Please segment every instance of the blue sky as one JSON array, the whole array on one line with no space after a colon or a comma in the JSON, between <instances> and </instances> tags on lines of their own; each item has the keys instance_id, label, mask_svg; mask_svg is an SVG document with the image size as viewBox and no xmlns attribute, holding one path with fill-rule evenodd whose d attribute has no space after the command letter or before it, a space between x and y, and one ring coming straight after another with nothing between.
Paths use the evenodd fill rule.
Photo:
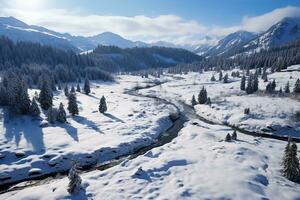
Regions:
<instances>
[{"instance_id":1,"label":"blue sky","mask_svg":"<svg viewBox=\"0 0 300 200\"><path fill-rule=\"evenodd\" d=\"M140 40L150 42L162 40L179 44L197 44L210 42L214 42L219 38L236 31L243 30L254 32L262 32L285 17L293 17L300 16L300 0L176 0L81 0L0 0L0 15L5 16L13 16L30 24L38 25L61 32L66 32L76 35L81 35L88 36L98 34L105 31L110 31L132 40ZM213 39L208 41L205 36L211 36Z\"/></svg>"}]
</instances>

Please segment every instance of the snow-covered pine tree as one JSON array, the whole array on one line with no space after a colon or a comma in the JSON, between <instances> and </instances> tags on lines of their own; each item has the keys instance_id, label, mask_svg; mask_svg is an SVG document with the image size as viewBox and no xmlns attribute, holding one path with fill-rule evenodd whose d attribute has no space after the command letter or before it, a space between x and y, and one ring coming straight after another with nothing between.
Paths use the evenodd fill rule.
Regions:
<instances>
[{"instance_id":1,"label":"snow-covered pine tree","mask_svg":"<svg viewBox=\"0 0 300 200\"><path fill-rule=\"evenodd\" d=\"M287 159L282 163L284 164L282 172L285 177L290 180L295 182L298 181L299 181L300 170L299 165L299 160L297 156L297 145L294 143L292 143L288 149L288 152L285 159Z\"/></svg>"},{"instance_id":2,"label":"snow-covered pine tree","mask_svg":"<svg viewBox=\"0 0 300 200\"><path fill-rule=\"evenodd\" d=\"M64 93L66 97L68 97L70 92L69 91L68 85L66 84L64 89Z\"/></svg>"},{"instance_id":3,"label":"snow-covered pine tree","mask_svg":"<svg viewBox=\"0 0 300 200\"><path fill-rule=\"evenodd\" d=\"M272 93L273 92L274 92L276 88L276 82L274 78L271 84Z\"/></svg>"},{"instance_id":4,"label":"snow-covered pine tree","mask_svg":"<svg viewBox=\"0 0 300 200\"><path fill-rule=\"evenodd\" d=\"M198 105L197 104L197 102L194 95L193 94L191 102L192 106Z\"/></svg>"},{"instance_id":5,"label":"snow-covered pine tree","mask_svg":"<svg viewBox=\"0 0 300 200\"><path fill-rule=\"evenodd\" d=\"M213 74L210 80L212 81L216 81L216 79L214 75L215 74Z\"/></svg>"},{"instance_id":6,"label":"snow-covered pine tree","mask_svg":"<svg viewBox=\"0 0 300 200\"><path fill-rule=\"evenodd\" d=\"M61 123L65 123L67 121L66 118L66 112L64 108L64 106L61 102L60 104L57 116L57 121Z\"/></svg>"},{"instance_id":7,"label":"snow-covered pine tree","mask_svg":"<svg viewBox=\"0 0 300 200\"><path fill-rule=\"evenodd\" d=\"M31 102L31 104L29 110L30 115L34 117L39 117L40 113L41 113L38 105L35 98L34 96Z\"/></svg>"},{"instance_id":8,"label":"snow-covered pine tree","mask_svg":"<svg viewBox=\"0 0 300 200\"><path fill-rule=\"evenodd\" d=\"M228 74L226 73L223 80L224 83L228 83Z\"/></svg>"},{"instance_id":9,"label":"snow-covered pine tree","mask_svg":"<svg viewBox=\"0 0 300 200\"><path fill-rule=\"evenodd\" d=\"M288 139L288 142L285 148L283 157L281 165L283 166L281 167L287 166L288 160L288 156L290 148L291 140L290 136Z\"/></svg>"},{"instance_id":10,"label":"snow-covered pine tree","mask_svg":"<svg viewBox=\"0 0 300 200\"><path fill-rule=\"evenodd\" d=\"M85 94L87 95L91 92L90 87L90 83L88 78L86 76L83 89Z\"/></svg>"},{"instance_id":11,"label":"snow-covered pine tree","mask_svg":"<svg viewBox=\"0 0 300 200\"><path fill-rule=\"evenodd\" d=\"M293 92L296 94L300 94L300 79L297 79L297 80L294 87Z\"/></svg>"},{"instance_id":12,"label":"snow-covered pine tree","mask_svg":"<svg viewBox=\"0 0 300 200\"><path fill-rule=\"evenodd\" d=\"M219 75L219 80L220 82L223 78L222 70L220 70Z\"/></svg>"},{"instance_id":13,"label":"snow-covered pine tree","mask_svg":"<svg viewBox=\"0 0 300 200\"><path fill-rule=\"evenodd\" d=\"M79 83L77 85L76 91L80 93L81 91L81 89Z\"/></svg>"},{"instance_id":14,"label":"snow-covered pine tree","mask_svg":"<svg viewBox=\"0 0 300 200\"><path fill-rule=\"evenodd\" d=\"M249 94L253 93L252 84L252 76L251 74L248 78L247 82L246 93Z\"/></svg>"},{"instance_id":15,"label":"snow-covered pine tree","mask_svg":"<svg viewBox=\"0 0 300 200\"><path fill-rule=\"evenodd\" d=\"M237 133L235 129L232 135L231 136L232 141L233 140L237 140Z\"/></svg>"},{"instance_id":16,"label":"snow-covered pine tree","mask_svg":"<svg viewBox=\"0 0 300 200\"><path fill-rule=\"evenodd\" d=\"M105 113L107 111L107 107L106 100L104 96L102 96L101 100L100 98L99 111L101 113Z\"/></svg>"},{"instance_id":17,"label":"snow-covered pine tree","mask_svg":"<svg viewBox=\"0 0 300 200\"><path fill-rule=\"evenodd\" d=\"M42 83L41 91L40 92L39 97L39 101L41 105L41 106L43 109L48 110L52 105L52 101L53 95L50 87L49 86L47 81L45 79Z\"/></svg>"},{"instance_id":18,"label":"snow-covered pine tree","mask_svg":"<svg viewBox=\"0 0 300 200\"><path fill-rule=\"evenodd\" d=\"M68 103L68 109L69 113L73 115L74 117L74 115L78 115L79 113L77 102L77 99L75 93L70 93L68 99L69 100Z\"/></svg>"},{"instance_id":19,"label":"snow-covered pine tree","mask_svg":"<svg viewBox=\"0 0 300 200\"><path fill-rule=\"evenodd\" d=\"M227 142L231 141L231 135L228 133L225 138L226 143Z\"/></svg>"},{"instance_id":20,"label":"snow-covered pine tree","mask_svg":"<svg viewBox=\"0 0 300 200\"><path fill-rule=\"evenodd\" d=\"M289 82L287 82L287 83L284 90L285 93L290 93L290 89Z\"/></svg>"},{"instance_id":21,"label":"snow-covered pine tree","mask_svg":"<svg viewBox=\"0 0 300 200\"><path fill-rule=\"evenodd\" d=\"M258 76L256 75L254 75L252 81L251 86L252 84L252 91L254 92L258 91L258 83L259 85Z\"/></svg>"},{"instance_id":22,"label":"snow-covered pine tree","mask_svg":"<svg viewBox=\"0 0 300 200\"><path fill-rule=\"evenodd\" d=\"M72 85L70 92L73 93L77 92L76 91L74 86Z\"/></svg>"},{"instance_id":23,"label":"snow-covered pine tree","mask_svg":"<svg viewBox=\"0 0 300 200\"><path fill-rule=\"evenodd\" d=\"M69 178L68 191L71 194L75 194L79 192L81 188L81 183L82 181L80 176L79 175L77 168L77 164L75 163L74 163L69 172L68 177Z\"/></svg>"},{"instance_id":24,"label":"snow-covered pine tree","mask_svg":"<svg viewBox=\"0 0 300 200\"><path fill-rule=\"evenodd\" d=\"M205 104L207 101L207 92L205 88L203 86L198 96L198 100L199 104Z\"/></svg>"},{"instance_id":25,"label":"snow-covered pine tree","mask_svg":"<svg viewBox=\"0 0 300 200\"><path fill-rule=\"evenodd\" d=\"M241 82L240 89L244 91L245 89L246 79L247 78L243 75L241 79Z\"/></svg>"},{"instance_id":26,"label":"snow-covered pine tree","mask_svg":"<svg viewBox=\"0 0 300 200\"><path fill-rule=\"evenodd\" d=\"M30 108L31 102L29 98L28 92L28 88L26 83L25 80L21 79L19 91L20 92L17 97L18 101L17 105L14 106L20 107L18 109L21 113L22 114L28 114Z\"/></svg>"}]
</instances>

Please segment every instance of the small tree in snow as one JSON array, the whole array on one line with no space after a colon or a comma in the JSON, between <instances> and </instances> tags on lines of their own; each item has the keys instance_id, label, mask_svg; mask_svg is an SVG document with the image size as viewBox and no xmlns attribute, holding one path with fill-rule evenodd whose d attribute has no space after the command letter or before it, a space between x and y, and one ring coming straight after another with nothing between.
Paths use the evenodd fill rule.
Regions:
<instances>
[{"instance_id":1,"label":"small tree in snow","mask_svg":"<svg viewBox=\"0 0 300 200\"><path fill-rule=\"evenodd\" d=\"M228 74L226 73L223 80L224 83L228 83Z\"/></svg>"},{"instance_id":2,"label":"small tree in snow","mask_svg":"<svg viewBox=\"0 0 300 200\"><path fill-rule=\"evenodd\" d=\"M223 78L223 75L221 70L219 73L219 80L220 82Z\"/></svg>"},{"instance_id":3,"label":"small tree in snow","mask_svg":"<svg viewBox=\"0 0 300 200\"><path fill-rule=\"evenodd\" d=\"M52 101L53 95L50 87L47 81L45 79L42 84L41 90L39 96L39 100L40 104L43 109L48 110L52 105Z\"/></svg>"},{"instance_id":4,"label":"small tree in snow","mask_svg":"<svg viewBox=\"0 0 300 200\"><path fill-rule=\"evenodd\" d=\"M289 82L286 83L288 84L286 84L284 92L286 93L290 93L290 89Z\"/></svg>"},{"instance_id":5,"label":"small tree in snow","mask_svg":"<svg viewBox=\"0 0 300 200\"><path fill-rule=\"evenodd\" d=\"M38 105L34 97L31 102L31 104L29 110L31 116L35 117L39 117L40 113L41 113Z\"/></svg>"},{"instance_id":6,"label":"small tree in snow","mask_svg":"<svg viewBox=\"0 0 300 200\"><path fill-rule=\"evenodd\" d=\"M70 93L68 99L69 100L68 103L68 109L69 113L73 115L74 117L74 115L78 115L79 113L77 102L77 99L75 93Z\"/></svg>"},{"instance_id":7,"label":"small tree in snow","mask_svg":"<svg viewBox=\"0 0 300 200\"><path fill-rule=\"evenodd\" d=\"M232 135L231 136L232 141L233 140L237 140L237 133L235 129Z\"/></svg>"},{"instance_id":8,"label":"small tree in snow","mask_svg":"<svg viewBox=\"0 0 300 200\"><path fill-rule=\"evenodd\" d=\"M90 83L88 78L86 76L83 89L85 94L87 95L91 92L90 87Z\"/></svg>"},{"instance_id":9,"label":"small tree in snow","mask_svg":"<svg viewBox=\"0 0 300 200\"><path fill-rule=\"evenodd\" d=\"M192 106L198 105L197 104L197 102L194 95L193 94L191 102Z\"/></svg>"},{"instance_id":10,"label":"small tree in snow","mask_svg":"<svg viewBox=\"0 0 300 200\"><path fill-rule=\"evenodd\" d=\"M66 121L66 112L64 108L64 106L61 102L60 104L57 116L57 121L61 123L65 123Z\"/></svg>"},{"instance_id":11,"label":"small tree in snow","mask_svg":"<svg viewBox=\"0 0 300 200\"><path fill-rule=\"evenodd\" d=\"M299 160L297 156L297 145L294 143L292 143L292 144L287 147L286 146L287 152L288 153L284 156L283 165L283 171L282 169L283 176L292 181L299 181L300 170L299 165Z\"/></svg>"},{"instance_id":12,"label":"small tree in snow","mask_svg":"<svg viewBox=\"0 0 300 200\"><path fill-rule=\"evenodd\" d=\"M199 104L205 104L207 101L207 92L205 88L203 86L198 96L198 100Z\"/></svg>"},{"instance_id":13,"label":"small tree in snow","mask_svg":"<svg viewBox=\"0 0 300 200\"><path fill-rule=\"evenodd\" d=\"M69 178L68 191L71 194L75 194L79 192L81 188L81 183L82 181L80 176L79 175L77 168L77 164L75 163L74 163L69 172L68 177Z\"/></svg>"},{"instance_id":14,"label":"small tree in snow","mask_svg":"<svg viewBox=\"0 0 300 200\"><path fill-rule=\"evenodd\" d=\"M225 138L226 143L227 142L231 141L231 135L228 133Z\"/></svg>"},{"instance_id":15,"label":"small tree in snow","mask_svg":"<svg viewBox=\"0 0 300 200\"><path fill-rule=\"evenodd\" d=\"M246 79L247 78L243 75L241 79L241 82L240 89L244 91L245 89Z\"/></svg>"},{"instance_id":16,"label":"small tree in snow","mask_svg":"<svg viewBox=\"0 0 300 200\"><path fill-rule=\"evenodd\" d=\"M297 79L297 80L295 84L293 92L297 94L299 94L300 92L300 79Z\"/></svg>"},{"instance_id":17,"label":"small tree in snow","mask_svg":"<svg viewBox=\"0 0 300 200\"><path fill-rule=\"evenodd\" d=\"M65 96L68 97L69 95L69 89L68 85L65 85L64 92Z\"/></svg>"},{"instance_id":18,"label":"small tree in snow","mask_svg":"<svg viewBox=\"0 0 300 200\"><path fill-rule=\"evenodd\" d=\"M75 89L73 85L72 86L70 92L73 93L75 93Z\"/></svg>"},{"instance_id":19,"label":"small tree in snow","mask_svg":"<svg viewBox=\"0 0 300 200\"><path fill-rule=\"evenodd\" d=\"M81 89L79 83L77 85L76 91L80 93L81 91Z\"/></svg>"},{"instance_id":20,"label":"small tree in snow","mask_svg":"<svg viewBox=\"0 0 300 200\"><path fill-rule=\"evenodd\" d=\"M100 98L99 111L101 113L105 113L107 110L106 100L104 96L102 96L101 100Z\"/></svg>"},{"instance_id":21,"label":"small tree in snow","mask_svg":"<svg viewBox=\"0 0 300 200\"><path fill-rule=\"evenodd\" d=\"M216 79L214 75L215 74L213 74L210 80L212 81L216 81Z\"/></svg>"}]
</instances>

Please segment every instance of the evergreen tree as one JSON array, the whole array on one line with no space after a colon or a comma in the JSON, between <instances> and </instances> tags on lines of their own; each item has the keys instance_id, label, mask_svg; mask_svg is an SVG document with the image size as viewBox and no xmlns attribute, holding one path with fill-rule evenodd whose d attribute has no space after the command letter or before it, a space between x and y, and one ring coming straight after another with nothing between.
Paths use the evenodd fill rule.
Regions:
<instances>
[{"instance_id":1,"label":"evergreen tree","mask_svg":"<svg viewBox=\"0 0 300 200\"><path fill-rule=\"evenodd\" d=\"M69 95L69 89L67 84L66 84L64 89L64 93L67 98Z\"/></svg>"},{"instance_id":2,"label":"evergreen tree","mask_svg":"<svg viewBox=\"0 0 300 200\"><path fill-rule=\"evenodd\" d=\"M241 82L240 89L244 91L245 89L246 77L243 75L241 79Z\"/></svg>"},{"instance_id":3,"label":"evergreen tree","mask_svg":"<svg viewBox=\"0 0 300 200\"><path fill-rule=\"evenodd\" d=\"M286 83L288 84L286 84L284 92L286 93L290 93L290 89L289 82Z\"/></svg>"},{"instance_id":4,"label":"evergreen tree","mask_svg":"<svg viewBox=\"0 0 300 200\"><path fill-rule=\"evenodd\" d=\"M295 84L293 92L297 94L299 94L300 92L300 79L297 79L297 80Z\"/></svg>"},{"instance_id":5,"label":"evergreen tree","mask_svg":"<svg viewBox=\"0 0 300 200\"><path fill-rule=\"evenodd\" d=\"M253 93L252 86L252 78L251 74L248 78L247 82L246 93L249 94Z\"/></svg>"},{"instance_id":6,"label":"evergreen tree","mask_svg":"<svg viewBox=\"0 0 300 200\"><path fill-rule=\"evenodd\" d=\"M87 95L91 92L90 87L90 83L88 78L86 76L84 84L84 88L83 89L85 94Z\"/></svg>"},{"instance_id":7,"label":"evergreen tree","mask_svg":"<svg viewBox=\"0 0 300 200\"><path fill-rule=\"evenodd\" d=\"M252 81L253 81L252 84L252 91L254 92L258 91L258 84L259 84L258 80L258 76L256 75L254 75Z\"/></svg>"},{"instance_id":8,"label":"evergreen tree","mask_svg":"<svg viewBox=\"0 0 300 200\"><path fill-rule=\"evenodd\" d=\"M21 80L20 91L20 92L17 97L18 101L18 102L15 106L19 107L18 110L20 110L21 114L25 114L29 113L31 102L29 98L27 85L24 80Z\"/></svg>"},{"instance_id":9,"label":"evergreen tree","mask_svg":"<svg viewBox=\"0 0 300 200\"><path fill-rule=\"evenodd\" d=\"M211 78L211 81L216 81L216 79L214 75L214 73Z\"/></svg>"},{"instance_id":10,"label":"evergreen tree","mask_svg":"<svg viewBox=\"0 0 300 200\"><path fill-rule=\"evenodd\" d=\"M60 104L57 116L57 121L61 123L65 123L67 121L66 118L66 112L64 108L64 106L61 102Z\"/></svg>"},{"instance_id":11,"label":"evergreen tree","mask_svg":"<svg viewBox=\"0 0 300 200\"><path fill-rule=\"evenodd\" d=\"M194 95L193 94L191 102L192 106L198 105L197 104L197 102Z\"/></svg>"},{"instance_id":12,"label":"evergreen tree","mask_svg":"<svg viewBox=\"0 0 300 200\"><path fill-rule=\"evenodd\" d=\"M275 91L276 87L276 82L274 78L271 84L271 88L273 92Z\"/></svg>"},{"instance_id":13,"label":"evergreen tree","mask_svg":"<svg viewBox=\"0 0 300 200\"><path fill-rule=\"evenodd\" d=\"M80 93L81 91L81 89L79 83L77 85L76 91Z\"/></svg>"},{"instance_id":14,"label":"evergreen tree","mask_svg":"<svg viewBox=\"0 0 300 200\"><path fill-rule=\"evenodd\" d=\"M75 89L73 85L72 86L70 92L73 93L75 93Z\"/></svg>"},{"instance_id":15,"label":"evergreen tree","mask_svg":"<svg viewBox=\"0 0 300 200\"><path fill-rule=\"evenodd\" d=\"M237 133L235 129L231 137L232 140L237 140Z\"/></svg>"},{"instance_id":16,"label":"evergreen tree","mask_svg":"<svg viewBox=\"0 0 300 200\"><path fill-rule=\"evenodd\" d=\"M7 89L2 85L4 84L0 84L0 106L6 106L7 104Z\"/></svg>"},{"instance_id":17,"label":"evergreen tree","mask_svg":"<svg viewBox=\"0 0 300 200\"><path fill-rule=\"evenodd\" d=\"M226 143L227 142L231 141L231 135L228 133L225 138Z\"/></svg>"},{"instance_id":18,"label":"evergreen tree","mask_svg":"<svg viewBox=\"0 0 300 200\"><path fill-rule=\"evenodd\" d=\"M101 113L105 113L107 110L106 100L104 96L102 96L101 100L100 98L99 111Z\"/></svg>"},{"instance_id":19,"label":"evergreen tree","mask_svg":"<svg viewBox=\"0 0 300 200\"><path fill-rule=\"evenodd\" d=\"M220 82L223 78L223 75L221 70L219 73L219 80Z\"/></svg>"},{"instance_id":20,"label":"evergreen tree","mask_svg":"<svg viewBox=\"0 0 300 200\"><path fill-rule=\"evenodd\" d=\"M203 86L198 96L198 100L199 104L205 104L207 101L207 92L205 88Z\"/></svg>"},{"instance_id":21,"label":"evergreen tree","mask_svg":"<svg viewBox=\"0 0 300 200\"><path fill-rule=\"evenodd\" d=\"M226 73L223 80L224 83L228 83L228 74Z\"/></svg>"},{"instance_id":22,"label":"evergreen tree","mask_svg":"<svg viewBox=\"0 0 300 200\"><path fill-rule=\"evenodd\" d=\"M77 101L75 93L70 93L68 99L69 100L68 103L68 109L69 113L73 115L74 117L74 115L78 115L79 113L77 102Z\"/></svg>"},{"instance_id":23,"label":"evergreen tree","mask_svg":"<svg viewBox=\"0 0 300 200\"><path fill-rule=\"evenodd\" d=\"M61 84L59 82L58 86L58 90L62 90Z\"/></svg>"},{"instance_id":24,"label":"evergreen tree","mask_svg":"<svg viewBox=\"0 0 300 200\"><path fill-rule=\"evenodd\" d=\"M287 147L288 151L287 150L287 155L285 155L283 162L283 171L282 169L283 176L292 181L299 181L300 170L299 165L299 160L297 156L297 145L294 143L293 143L289 146L291 147Z\"/></svg>"},{"instance_id":25,"label":"evergreen tree","mask_svg":"<svg viewBox=\"0 0 300 200\"><path fill-rule=\"evenodd\" d=\"M69 172L68 176L69 180L68 191L70 194L75 194L79 192L81 188L81 183L82 181L77 170L77 165L78 164L74 163Z\"/></svg>"},{"instance_id":26,"label":"evergreen tree","mask_svg":"<svg viewBox=\"0 0 300 200\"><path fill-rule=\"evenodd\" d=\"M39 117L40 113L41 113L38 105L35 98L33 98L31 102L31 104L29 110L31 116L35 117Z\"/></svg>"},{"instance_id":27,"label":"evergreen tree","mask_svg":"<svg viewBox=\"0 0 300 200\"><path fill-rule=\"evenodd\" d=\"M52 105L52 101L53 95L51 90L49 86L47 81L45 79L42 84L42 86L39 96L39 101L41 105L42 108L46 110L48 110Z\"/></svg>"}]
</instances>

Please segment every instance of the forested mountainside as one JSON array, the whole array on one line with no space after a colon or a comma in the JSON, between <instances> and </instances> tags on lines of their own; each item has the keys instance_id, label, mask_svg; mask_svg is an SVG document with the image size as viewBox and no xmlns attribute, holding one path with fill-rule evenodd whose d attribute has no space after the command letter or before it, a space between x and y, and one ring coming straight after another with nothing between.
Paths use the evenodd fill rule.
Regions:
<instances>
[{"instance_id":1,"label":"forested mountainside","mask_svg":"<svg viewBox=\"0 0 300 200\"><path fill-rule=\"evenodd\" d=\"M202 57L183 49L170 48L164 47L139 47L122 49L118 47L114 46L98 46L90 55L94 60L94 62L100 64L105 70L112 71L130 71L147 69L152 68L162 68L174 66L181 63L192 63L201 61Z\"/></svg>"}]
</instances>

